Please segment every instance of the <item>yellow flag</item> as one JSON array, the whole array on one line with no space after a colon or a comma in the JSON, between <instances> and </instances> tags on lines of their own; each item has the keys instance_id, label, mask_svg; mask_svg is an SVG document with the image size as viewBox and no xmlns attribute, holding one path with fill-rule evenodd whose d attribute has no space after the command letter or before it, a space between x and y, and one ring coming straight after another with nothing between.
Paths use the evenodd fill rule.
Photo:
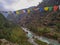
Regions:
<instances>
[{"instance_id":1,"label":"yellow flag","mask_svg":"<svg viewBox=\"0 0 60 45\"><path fill-rule=\"evenodd\" d=\"M30 10L28 8L28 13L30 13Z\"/></svg>"},{"instance_id":2,"label":"yellow flag","mask_svg":"<svg viewBox=\"0 0 60 45\"><path fill-rule=\"evenodd\" d=\"M20 14L19 11L16 11L16 14Z\"/></svg>"},{"instance_id":3,"label":"yellow flag","mask_svg":"<svg viewBox=\"0 0 60 45\"><path fill-rule=\"evenodd\" d=\"M44 10L47 11L49 10L49 7L44 7Z\"/></svg>"}]
</instances>

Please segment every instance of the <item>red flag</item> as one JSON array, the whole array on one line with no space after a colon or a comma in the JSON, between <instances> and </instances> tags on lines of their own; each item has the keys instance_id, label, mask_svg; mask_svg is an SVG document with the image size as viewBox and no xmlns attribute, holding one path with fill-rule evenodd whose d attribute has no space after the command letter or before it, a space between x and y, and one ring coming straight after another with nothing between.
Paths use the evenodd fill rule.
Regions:
<instances>
[{"instance_id":1,"label":"red flag","mask_svg":"<svg viewBox=\"0 0 60 45\"><path fill-rule=\"evenodd\" d=\"M56 11L58 10L58 6L55 5L53 8L55 12Z\"/></svg>"}]
</instances>

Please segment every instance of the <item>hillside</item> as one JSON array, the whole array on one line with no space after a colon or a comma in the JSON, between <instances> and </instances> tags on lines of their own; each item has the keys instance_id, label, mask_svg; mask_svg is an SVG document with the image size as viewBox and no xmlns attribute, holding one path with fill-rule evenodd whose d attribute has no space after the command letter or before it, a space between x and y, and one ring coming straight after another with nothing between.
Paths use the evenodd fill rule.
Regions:
<instances>
[{"instance_id":1,"label":"hillside","mask_svg":"<svg viewBox=\"0 0 60 45\"><path fill-rule=\"evenodd\" d=\"M22 26L29 28L30 30L31 31L37 34L38 35L43 36L54 39L60 41L60 34L59 36L60 32L60 11L56 11L55 13L54 11L48 12L50 11L46 12L39 12L39 10L37 11L35 11L22 17L21 19L17 21L19 25L20 24ZM48 6L59 5L55 3L54 4L55 0L49 0L51 1L43 2L36 7L41 7ZM19 18L18 17L18 19L19 19Z\"/></svg>"},{"instance_id":2,"label":"hillside","mask_svg":"<svg viewBox=\"0 0 60 45\"><path fill-rule=\"evenodd\" d=\"M12 18L13 16L10 17L10 15L9 14L7 18L9 18L10 17L10 19L12 18L12 20L14 22L16 21L17 23L16 24L20 25L20 26L26 27L30 29L30 31L34 32L36 35L43 36L57 40L60 42L60 35L59 35L60 34L60 11L56 11L56 12L52 11L50 12L48 11L48 12L41 12L38 9L37 11L33 11L33 12L31 12L30 14L22 14L22 15L21 14L17 15L17 17L13 20L13 18ZM60 4L60 0L58 0L58 1L57 0L50 0L48 1L46 0L46 2L44 1L37 6L39 9L40 7L44 7L44 6L54 6L54 5L59 5ZM29 8L29 9L32 9L32 8ZM34 8L36 8L34 7ZM14 21L14 20L16 20ZM57 2L56 1L57 1ZM58 3L57 2L58 2Z\"/></svg>"},{"instance_id":3,"label":"hillside","mask_svg":"<svg viewBox=\"0 0 60 45\"><path fill-rule=\"evenodd\" d=\"M28 40L25 34L25 32L23 32L23 31L20 27L13 23L9 21L1 14L0 13L0 45L2 45L2 43L3 42L6 42L4 43L3 44L4 45L10 44L8 45L10 45L11 42L11 45L15 45L13 44L17 45L19 44L20 45L33 45L31 44L26 40ZM2 41L1 43L1 39Z\"/></svg>"}]
</instances>

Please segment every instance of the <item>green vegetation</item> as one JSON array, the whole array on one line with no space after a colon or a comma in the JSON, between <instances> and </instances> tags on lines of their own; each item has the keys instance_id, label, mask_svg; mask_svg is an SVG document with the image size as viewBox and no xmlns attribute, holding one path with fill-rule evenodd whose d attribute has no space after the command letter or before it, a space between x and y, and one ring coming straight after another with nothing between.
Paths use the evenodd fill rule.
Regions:
<instances>
[{"instance_id":1,"label":"green vegetation","mask_svg":"<svg viewBox=\"0 0 60 45\"><path fill-rule=\"evenodd\" d=\"M57 22L56 24L57 28L56 31L59 32L60 32L60 22Z\"/></svg>"},{"instance_id":2,"label":"green vegetation","mask_svg":"<svg viewBox=\"0 0 60 45\"><path fill-rule=\"evenodd\" d=\"M40 36L44 36L50 38L56 39L56 41L59 37L60 39L60 35L58 34L60 34L59 30L60 32L59 28L57 28L54 30L53 28L47 27L37 27L31 26L31 29L30 27L30 26L28 27L30 30L31 31L35 33ZM59 25L58 24L58 26L59 26Z\"/></svg>"},{"instance_id":3,"label":"green vegetation","mask_svg":"<svg viewBox=\"0 0 60 45\"><path fill-rule=\"evenodd\" d=\"M14 43L18 43L20 45L33 45L31 44L26 40L28 40L25 34L25 32L23 32L23 31L19 26L14 24L15 23L10 22L7 20L5 18L1 13L0 16L0 39L4 39L3 38Z\"/></svg>"}]
</instances>

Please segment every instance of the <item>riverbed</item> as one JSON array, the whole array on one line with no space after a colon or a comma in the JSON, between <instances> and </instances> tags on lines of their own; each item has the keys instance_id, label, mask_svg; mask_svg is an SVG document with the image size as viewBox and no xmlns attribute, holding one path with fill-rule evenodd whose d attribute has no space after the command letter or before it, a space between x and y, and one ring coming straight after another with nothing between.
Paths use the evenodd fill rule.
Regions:
<instances>
[{"instance_id":1,"label":"riverbed","mask_svg":"<svg viewBox=\"0 0 60 45\"><path fill-rule=\"evenodd\" d=\"M24 30L22 31L28 32L27 35L27 37L30 33L31 34L30 38L34 36L34 37L43 42L47 42L45 43L55 45L60 45L60 43L58 43L58 41L51 39L41 36L38 36L33 33L34 32L29 31L29 29L22 27L20 27Z\"/></svg>"}]
</instances>

